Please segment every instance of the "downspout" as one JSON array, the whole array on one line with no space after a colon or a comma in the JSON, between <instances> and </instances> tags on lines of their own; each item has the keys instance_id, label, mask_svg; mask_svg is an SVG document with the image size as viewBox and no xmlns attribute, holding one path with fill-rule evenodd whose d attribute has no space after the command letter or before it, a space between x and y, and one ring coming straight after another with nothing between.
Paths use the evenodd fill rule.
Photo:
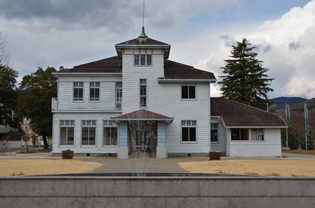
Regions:
<instances>
[{"instance_id":1,"label":"downspout","mask_svg":"<svg viewBox=\"0 0 315 208\"><path fill-rule=\"evenodd\" d=\"M209 134L210 132L209 136L210 134L209 141L209 153L211 150L211 83L209 80L209 118L210 122L208 123L210 123L209 128Z\"/></svg>"}]
</instances>

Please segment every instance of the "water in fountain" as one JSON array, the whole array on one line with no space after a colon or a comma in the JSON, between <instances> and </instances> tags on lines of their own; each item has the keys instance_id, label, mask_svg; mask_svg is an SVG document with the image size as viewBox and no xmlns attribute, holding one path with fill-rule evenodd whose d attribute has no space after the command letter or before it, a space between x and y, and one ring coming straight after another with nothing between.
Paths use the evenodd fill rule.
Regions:
<instances>
[{"instance_id":1,"label":"water in fountain","mask_svg":"<svg viewBox=\"0 0 315 208\"><path fill-rule=\"evenodd\" d=\"M132 121L131 118L128 122L128 126L129 148L129 158L127 162L126 160L126 165L131 172L135 172L137 176L144 176L146 172L148 172L151 162L152 164L152 158L156 158L157 134L157 121L145 121L145 117L144 120L138 121ZM142 113L139 113L138 117L142 119L143 115L139 115Z\"/></svg>"}]
</instances>

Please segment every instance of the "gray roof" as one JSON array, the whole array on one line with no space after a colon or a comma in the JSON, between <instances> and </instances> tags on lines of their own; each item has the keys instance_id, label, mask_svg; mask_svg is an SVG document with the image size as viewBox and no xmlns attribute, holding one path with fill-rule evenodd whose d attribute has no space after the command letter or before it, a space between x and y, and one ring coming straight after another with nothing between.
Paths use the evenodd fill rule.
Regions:
<instances>
[{"instance_id":1,"label":"gray roof","mask_svg":"<svg viewBox=\"0 0 315 208\"><path fill-rule=\"evenodd\" d=\"M94 72L95 73L105 73L109 74L118 73L122 73L122 58L116 56L108 58L75 66L72 68L54 72L53 74L57 75L61 73L91 73L92 76ZM164 79L209 79L213 80L216 79L213 73L206 71L196 69L192 66L191 66L165 59L164 62Z\"/></svg>"},{"instance_id":2,"label":"gray roof","mask_svg":"<svg viewBox=\"0 0 315 208\"><path fill-rule=\"evenodd\" d=\"M236 127L253 127L257 126L262 127L285 127L288 125L284 121L279 115L262 110L258 108L254 107L241 103L228 99L221 97L211 97L211 116L218 116L222 117L222 120L225 126L231 127L235 126Z\"/></svg>"}]
</instances>

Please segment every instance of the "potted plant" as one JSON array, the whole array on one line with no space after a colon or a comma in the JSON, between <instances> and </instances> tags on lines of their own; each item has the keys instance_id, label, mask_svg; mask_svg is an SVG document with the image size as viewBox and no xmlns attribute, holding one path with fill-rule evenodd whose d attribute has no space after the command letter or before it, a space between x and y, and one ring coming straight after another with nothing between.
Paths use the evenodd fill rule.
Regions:
<instances>
[{"instance_id":1,"label":"potted plant","mask_svg":"<svg viewBox=\"0 0 315 208\"><path fill-rule=\"evenodd\" d=\"M214 147L213 150L209 152L209 156L210 160L220 160L221 154L221 152L220 151L216 151L216 150Z\"/></svg>"}]
</instances>

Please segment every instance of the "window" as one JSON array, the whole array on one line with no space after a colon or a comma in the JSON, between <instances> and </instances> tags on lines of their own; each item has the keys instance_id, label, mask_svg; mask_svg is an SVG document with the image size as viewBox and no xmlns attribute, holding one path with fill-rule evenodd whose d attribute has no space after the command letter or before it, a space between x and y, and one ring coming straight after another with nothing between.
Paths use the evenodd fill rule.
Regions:
<instances>
[{"instance_id":1,"label":"window","mask_svg":"<svg viewBox=\"0 0 315 208\"><path fill-rule=\"evenodd\" d=\"M218 142L218 124L216 123L211 123L211 142Z\"/></svg>"},{"instance_id":2,"label":"window","mask_svg":"<svg viewBox=\"0 0 315 208\"><path fill-rule=\"evenodd\" d=\"M90 82L90 101L99 101L99 96L100 86L100 82Z\"/></svg>"},{"instance_id":3,"label":"window","mask_svg":"<svg viewBox=\"0 0 315 208\"><path fill-rule=\"evenodd\" d=\"M231 140L249 140L249 129L231 129Z\"/></svg>"},{"instance_id":4,"label":"window","mask_svg":"<svg viewBox=\"0 0 315 208\"><path fill-rule=\"evenodd\" d=\"M83 82L74 82L74 86L73 84L74 89L73 92L74 92L73 96L73 100L76 101L83 101Z\"/></svg>"},{"instance_id":5,"label":"window","mask_svg":"<svg viewBox=\"0 0 315 208\"><path fill-rule=\"evenodd\" d=\"M122 82L116 82L116 109L120 110L122 105Z\"/></svg>"},{"instance_id":6,"label":"window","mask_svg":"<svg viewBox=\"0 0 315 208\"><path fill-rule=\"evenodd\" d=\"M113 122L108 120L104 120L103 123L103 128L104 132L103 133L104 145L117 145L117 128L113 123Z\"/></svg>"},{"instance_id":7,"label":"window","mask_svg":"<svg viewBox=\"0 0 315 208\"><path fill-rule=\"evenodd\" d=\"M182 99L193 99L197 98L195 96L195 86L182 86Z\"/></svg>"},{"instance_id":8,"label":"window","mask_svg":"<svg viewBox=\"0 0 315 208\"><path fill-rule=\"evenodd\" d=\"M137 65L152 65L152 55L150 54L137 54L135 55L134 56L134 64Z\"/></svg>"},{"instance_id":9,"label":"window","mask_svg":"<svg viewBox=\"0 0 315 208\"><path fill-rule=\"evenodd\" d=\"M95 145L96 126L96 121L94 120L83 120L82 123L82 145Z\"/></svg>"},{"instance_id":10,"label":"window","mask_svg":"<svg viewBox=\"0 0 315 208\"><path fill-rule=\"evenodd\" d=\"M146 107L146 93L147 95L146 90L146 79L140 79L140 106L142 107Z\"/></svg>"},{"instance_id":11,"label":"window","mask_svg":"<svg viewBox=\"0 0 315 208\"><path fill-rule=\"evenodd\" d=\"M263 129L251 129L251 140L258 140L263 141L264 139L264 133Z\"/></svg>"},{"instance_id":12,"label":"window","mask_svg":"<svg viewBox=\"0 0 315 208\"><path fill-rule=\"evenodd\" d=\"M74 145L74 120L60 120L60 145Z\"/></svg>"},{"instance_id":13,"label":"window","mask_svg":"<svg viewBox=\"0 0 315 208\"><path fill-rule=\"evenodd\" d=\"M182 128L182 142L195 142L196 140L196 121L194 120L192 121L183 121L181 122Z\"/></svg>"}]
</instances>

